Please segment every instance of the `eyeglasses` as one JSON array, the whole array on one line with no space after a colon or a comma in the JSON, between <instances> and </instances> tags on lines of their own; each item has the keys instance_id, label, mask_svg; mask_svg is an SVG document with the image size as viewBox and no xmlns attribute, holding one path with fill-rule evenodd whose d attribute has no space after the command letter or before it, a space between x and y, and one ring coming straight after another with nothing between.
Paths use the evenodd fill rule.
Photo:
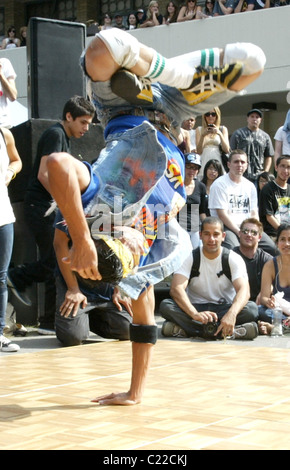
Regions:
<instances>
[{"instance_id":1,"label":"eyeglasses","mask_svg":"<svg viewBox=\"0 0 290 470\"><path fill-rule=\"evenodd\" d=\"M216 117L216 113L214 112L207 112L209 113L205 113L205 117L211 117L209 116Z\"/></svg>"},{"instance_id":2,"label":"eyeglasses","mask_svg":"<svg viewBox=\"0 0 290 470\"><path fill-rule=\"evenodd\" d=\"M186 169L199 170L200 168L200 167L194 164L187 163L186 165L185 163L185 167Z\"/></svg>"},{"instance_id":3,"label":"eyeglasses","mask_svg":"<svg viewBox=\"0 0 290 470\"><path fill-rule=\"evenodd\" d=\"M256 230L246 229L244 229L240 231L242 232L242 233L246 235L249 235L250 234L254 236L256 236L260 233Z\"/></svg>"}]
</instances>

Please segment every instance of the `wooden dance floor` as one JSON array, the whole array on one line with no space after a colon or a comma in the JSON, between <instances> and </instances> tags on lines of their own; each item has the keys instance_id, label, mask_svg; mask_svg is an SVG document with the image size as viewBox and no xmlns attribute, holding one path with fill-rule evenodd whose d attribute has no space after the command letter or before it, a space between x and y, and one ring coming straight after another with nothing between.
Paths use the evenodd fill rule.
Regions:
<instances>
[{"instance_id":1,"label":"wooden dance floor","mask_svg":"<svg viewBox=\"0 0 290 470\"><path fill-rule=\"evenodd\" d=\"M232 449L259 450L290 449L290 350L242 346L230 341L220 343L183 341L167 339L157 343L143 403L133 407L106 407L90 403L91 399L107 392L126 391L130 380L131 360L131 342L105 342L28 354L12 354L0 358L0 450L117 450L146 451L159 450L168 451L205 449L218 450Z\"/></svg>"}]
</instances>

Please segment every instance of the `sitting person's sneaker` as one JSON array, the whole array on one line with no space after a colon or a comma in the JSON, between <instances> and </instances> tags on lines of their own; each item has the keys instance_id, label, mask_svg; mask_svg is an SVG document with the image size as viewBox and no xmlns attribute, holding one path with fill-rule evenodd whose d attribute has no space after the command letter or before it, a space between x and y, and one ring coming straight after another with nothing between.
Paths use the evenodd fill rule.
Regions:
<instances>
[{"instance_id":1,"label":"sitting person's sneaker","mask_svg":"<svg viewBox=\"0 0 290 470\"><path fill-rule=\"evenodd\" d=\"M1 335L0 338L0 351L3 352L15 352L19 351L20 347L16 344L13 343L7 338L3 335Z\"/></svg>"},{"instance_id":2,"label":"sitting person's sneaker","mask_svg":"<svg viewBox=\"0 0 290 470\"><path fill-rule=\"evenodd\" d=\"M166 337L171 337L186 338L188 337L186 333L181 327L174 323L169 321L165 321L162 326L161 334Z\"/></svg>"},{"instance_id":3,"label":"sitting person's sneaker","mask_svg":"<svg viewBox=\"0 0 290 470\"><path fill-rule=\"evenodd\" d=\"M195 105L207 99L215 93L224 91L225 89L229 89L238 79L241 75L243 70L243 65L239 63L229 65L227 64L222 67L216 68L205 68L201 66L196 69L191 86L185 90L180 90L184 97L191 106Z\"/></svg>"},{"instance_id":4,"label":"sitting person's sneaker","mask_svg":"<svg viewBox=\"0 0 290 470\"><path fill-rule=\"evenodd\" d=\"M9 274L7 276L7 287L10 288L13 293L17 299L21 301L24 305L29 306L33 305L32 304L31 300L29 298L26 293L19 290L14 283Z\"/></svg>"},{"instance_id":5,"label":"sitting person's sneaker","mask_svg":"<svg viewBox=\"0 0 290 470\"><path fill-rule=\"evenodd\" d=\"M259 335L258 326L256 322L249 322L251 323L247 323L240 325L236 325L234 329L234 333L231 338L234 339L252 340L256 338Z\"/></svg>"},{"instance_id":6,"label":"sitting person's sneaker","mask_svg":"<svg viewBox=\"0 0 290 470\"><path fill-rule=\"evenodd\" d=\"M145 102L146 103L153 103L153 95L151 87L151 82L148 78L138 77L133 73L129 71L124 69L119 69L111 78L111 88L113 92L118 96L124 99L132 104L140 105Z\"/></svg>"}]
</instances>

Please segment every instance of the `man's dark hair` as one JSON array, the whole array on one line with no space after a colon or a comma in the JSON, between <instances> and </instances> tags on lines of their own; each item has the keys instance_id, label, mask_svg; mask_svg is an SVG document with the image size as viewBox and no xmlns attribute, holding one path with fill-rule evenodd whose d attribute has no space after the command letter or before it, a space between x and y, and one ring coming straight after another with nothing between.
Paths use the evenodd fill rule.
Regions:
<instances>
[{"instance_id":1,"label":"man's dark hair","mask_svg":"<svg viewBox=\"0 0 290 470\"><path fill-rule=\"evenodd\" d=\"M121 261L110 247L106 244L104 240L99 239L94 241L98 255L98 268L102 278L101 282L109 283L113 285L117 285L123 277L123 267ZM82 278L78 273L75 273L77 278L82 286L88 289L94 289L100 281L89 279Z\"/></svg>"},{"instance_id":2,"label":"man's dark hair","mask_svg":"<svg viewBox=\"0 0 290 470\"><path fill-rule=\"evenodd\" d=\"M282 232L285 230L290 230L290 225L289 223L285 223L283 224L282 224L278 227L277 232L277 239L276 237L277 242L278 242Z\"/></svg>"},{"instance_id":3,"label":"man's dark hair","mask_svg":"<svg viewBox=\"0 0 290 470\"><path fill-rule=\"evenodd\" d=\"M67 101L64 107L63 112L63 119L65 122L67 113L70 113L74 121L77 117L84 116L91 116L93 117L95 113L95 109L91 102L80 96L75 95Z\"/></svg>"},{"instance_id":4,"label":"man's dark hair","mask_svg":"<svg viewBox=\"0 0 290 470\"><path fill-rule=\"evenodd\" d=\"M285 160L290 160L290 155L281 155L276 161L276 167L278 167L282 160L287 159Z\"/></svg>"},{"instance_id":5,"label":"man's dark hair","mask_svg":"<svg viewBox=\"0 0 290 470\"><path fill-rule=\"evenodd\" d=\"M211 224L216 225L216 224L220 226L222 232L224 232L224 225L222 221L217 217L212 216L208 216L202 221L200 231L202 232L204 229L204 225L207 224Z\"/></svg>"}]
</instances>

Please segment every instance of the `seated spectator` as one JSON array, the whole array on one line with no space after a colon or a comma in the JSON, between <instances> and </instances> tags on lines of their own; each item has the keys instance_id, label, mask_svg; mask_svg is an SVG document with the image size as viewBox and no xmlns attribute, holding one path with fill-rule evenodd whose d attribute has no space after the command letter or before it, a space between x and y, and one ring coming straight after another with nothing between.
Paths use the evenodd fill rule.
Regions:
<instances>
[{"instance_id":1,"label":"seated spectator","mask_svg":"<svg viewBox=\"0 0 290 470\"><path fill-rule=\"evenodd\" d=\"M172 23L176 23L177 22L178 12L178 8L176 4L174 2L170 1L167 5L166 8L166 12L163 18L163 24L167 24L168 25Z\"/></svg>"},{"instance_id":2,"label":"seated spectator","mask_svg":"<svg viewBox=\"0 0 290 470\"><path fill-rule=\"evenodd\" d=\"M146 18L146 16L143 9L138 9L136 13L137 21L137 27L141 27L140 26Z\"/></svg>"},{"instance_id":3,"label":"seated spectator","mask_svg":"<svg viewBox=\"0 0 290 470\"><path fill-rule=\"evenodd\" d=\"M209 197L209 207L211 215L220 218L224 224L226 235L223 245L231 249L239 245L239 236L240 226L243 220L251 217L258 218L258 205L256 188L253 183L246 179L243 175L247 168L247 156L245 152L238 149L231 152L228 163L229 173L220 177L212 184ZM276 252L276 245L264 231L258 245L273 256Z\"/></svg>"},{"instance_id":4,"label":"seated spectator","mask_svg":"<svg viewBox=\"0 0 290 470\"><path fill-rule=\"evenodd\" d=\"M204 172L202 180L206 188L206 192L208 197L209 197L211 185L218 177L223 175L224 173L223 168L221 164L218 160L214 159L208 161L204 168ZM206 215L209 216L210 212L208 208L208 198L207 200Z\"/></svg>"},{"instance_id":5,"label":"seated spectator","mask_svg":"<svg viewBox=\"0 0 290 470\"><path fill-rule=\"evenodd\" d=\"M100 27L101 30L104 30L113 28L112 21L112 16L108 13L104 15L103 19L103 23Z\"/></svg>"},{"instance_id":6,"label":"seated spectator","mask_svg":"<svg viewBox=\"0 0 290 470\"><path fill-rule=\"evenodd\" d=\"M259 10L263 9L270 8L271 4L270 5L270 0L264 0L266 1L260 0L239 0L235 8L235 13L243 12L248 11Z\"/></svg>"},{"instance_id":7,"label":"seated spectator","mask_svg":"<svg viewBox=\"0 0 290 470\"><path fill-rule=\"evenodd\" d=\"M135 29L137 28L137 24L138 22L137 17L135 13L130 13L127 18L127 29L130 30Z\"/></svg>"},{"instance_id":8,"label":"seated spectator","mask_svg":"<svg viewBox=\"0 0 290 470\"><path fill-rule=\"evenodd\" d=\"M22 47L26 46L27 32L27 28L28 27L24 26L20 28L20 47Z\"/></svg>"},{"instance_id":9,"label":"seated spectator","mask_svg":"<svg viewBox=\"0 0 290 470\"><path fill-rule=\"evenodd\" d=\"M274 137L275 142L275 146L274 161L276 162L278 158L282 155L290 155L290 110L289 110L286 116L286 118L283 126L279 127Z\"/></svg>"},{"instance_id":10,"label":"seated spectator","mask_svg":"<svg viewBox=\"0 0 290 470\"><path fill-rule=\"evenodd\" d=\"M223 162L222 153L228 154L230 149L227 126L221 126L221 114L220 109L217 107L202 116L202 126L196 129L196 148L201 157L202 166L199 177L202 180L205 165L209 160L216 159L223 165L224 171L227 169L227 162Z\"/></svg>"},{"instance_id":11,"label":"seated spectator","mask_svg":"<svg viewBox=\"0 0 290 470\"><path fill-rule=\"evenodd\" d=\"M203 18L212 17L214 16L214 12L215 0L206 0L205 3L203 10L202 9L203 16L202 16Z\"/></svg>"},{"instance_id":12,"label":"seated spectator","mask_svg":"<svg viewBox=\"0 0 290 470\"><path fill-rule=\"evenodd\" d=\"M280 254L266 263L262 273L261 293L260 298L261 307L259 309L259 317L262 322L266 322L272 324L273 314L273 310L276 306L282 308L283 316L283 322L287 324L289 320L290 310L289 311L290 303L290 256L289 252L290 240L290 224L281 224L277 232L277 246ZM282 292L283 296L283 301L280 303L278 299L274 295ZM270 333L271 329L269 327L267 333Z\"/></svg>"},{"instance_id":13,"label":"seated spectator","mask_svg":"<svg viewBox=\"0 0 290 470\"><path fill-rule=\"evenodd\" d=\"M155 0L151 0L148 7L146 18L140 25L140 28L151 27L161 25L163 22L163 18L161 14L159 12L159 5L157 1Z\"/></svg>"},{"instance_id":14,"label":"seated spectator","mask_svg":"<svg viewBox=\"0 0 290 470\"><path fill-rule=\"evenodd\" d=\"M14 26L12 26L8 29L7 33L7 37L3 39L1 47L1 49L10 49L18 47L20 47L20 41L16 36L16 30Z\"/></svg>"},{"instance_id":15,"label":"seated spectator","mask_svg":"<svg viewBox=\"0 0 290 470\"><path fill-rule=\"evenodd\" d=\"M290 223L290 186L288 183L288 179L290 176L290 156L282 156L278 158L275 168L277 175L274 181L271 181L264 186L260 194L259 203L259 209L260 219L263 224L264 230L271 238L276 239L278 229L281 223Z\"/></svg>"},{"instance_id":16,"label":"seated spectator","mask_svg":"<svg viewBox=\"0 0 290 470\"><path fill-rule=\"evenodd\" d=\"M116 15L115 13L114 20L114 27L122 30L126 30L126 26L123 23L123 16L121 14L117 13Z\"/></svg>"},{"instance_id":17,"label":"seated spectator","mask_svg":"<svg viewBox=\"0 0 290 470\"><path fill-rule=\"evenodd\" d=\"M55 324L56 334L59 340L66 346L72 346L79 345L88 338L90 331L104 338L125 340L129 340L129 327L132 320L130 309L130 303L127 297L122 299L118 291L108 284L100 282L98 286L93 288L89 286L89 282L80 277L76 277L75 273L62 260L69 255L69 246L70 240L65 227L61 224L56 225L54 245L59 269L60 271L56 277L57 299L57 304L55 320Z\"/></svg>"},{"instance_id":18,"label":"seated spectator","mask_svg":"<svg viewBox=\"0 0 290 470\"><path fill-rule=\"evenodd\" d=\"M199 231L200 221L206 218L207 198L205 185L196 178L201 166L200 157L197 153L190 153L185 156L185 173L184 184L187 197L185 205L177 215L177 219L182 226L189 234L193 248L195 248L200 245Z\"/></svg>"},{"instance_id":19,"label":"seated spectator","mask_svg":"<svg viewBox=\"0 0 290 470\"><path fill-rule=\"evenodd\" d=\"M278 0L274 2L270 5L273 7L285 6L290 5L290 0Z\"/></svg>"},{"instance_id":20,"label":"seated spectator","mask_svg":"<svg viewBox=\"0 0 290 470\"><path fill-rule=\"evenodd\" d=\"M236 7L239 0L216 0L215 3L213 11L214 15L215 16L219 16L228 15L234 13Z\"/></svg>"},{"instance_id":21,"label":"seated spectator","mask_svg":"<svg viewBox=\"0 0 290 470\"><path fill-rule=\"evenodd\" d=\"M271 181L275 180L275 176L272 174L266 171L265 171L258 176L257 181L257 186L258 200L259 202L260 193L263 187L270 181Z\"/></svg>"},{"instance_id":22,"label":"seated spectator","mask_svg":"<svg viewBox=\"0 0 290 470\"><path fill-rule=\"evenodd\" d=\"M258 306L253 302L249 301L249 286L247 272L245 264L241 257L232 250L228 252L221 246L225 235L222 222L218 218L208 217L202 223L200 235L203 246L194 250L173 277L170 292L172 299L162 300L160 307L160 313L167 321L163 324L162 331L164 336L174 336L178 335L189 336L207 336L203 325L214 326L213 323L218 323L212 338L229 337L248 339L253 339L259 334L256 322L258 318ZM195 257L200 257L199 263L195 267Z\"/></svg>"},{"instance_id":23,"label":"seated spectator","mask_svg":"<svg viewBox=\"0 0 290 470\"><path fill-rule=\"evenodd\" d=\"M182 129L184 129L188 131L189 133L191 145L190 143L190 152L196 152L196 130L193 128L195 127L196 119L194 116L190 116L190 117L182 122Z\"/></svg>"},{"instance_id":24,"label":"seated spectator","mask_svg":"<svg viewBox=\"0 0 290 470\"><path fill-rule=\"evenodd\" d=\"M263 267L268 260L272 259L272 256L261 249L258 245L262 235L263 230L263 226L261 222L254 218L247 218L241 224L239 237L240 241L240 245L234 248L234 251L242 257L246 265L249 280L250 292L250 300L257 303L258 306L260 302L261 280Z\"/></svg>"},{"instance_id":25,"label":"seated spectator","mask_svg":"<svg viewBox=\"0 0 290 470\"><path fill-rule=\"evenodd\" d=\"M178 15L177 22L182 22L197 19L199 19L198 12L202 12L202 8L199 6L197 6L196 0L186 0L186 4L180 8L179 14Z\"/></svg>"}]
</instances>

